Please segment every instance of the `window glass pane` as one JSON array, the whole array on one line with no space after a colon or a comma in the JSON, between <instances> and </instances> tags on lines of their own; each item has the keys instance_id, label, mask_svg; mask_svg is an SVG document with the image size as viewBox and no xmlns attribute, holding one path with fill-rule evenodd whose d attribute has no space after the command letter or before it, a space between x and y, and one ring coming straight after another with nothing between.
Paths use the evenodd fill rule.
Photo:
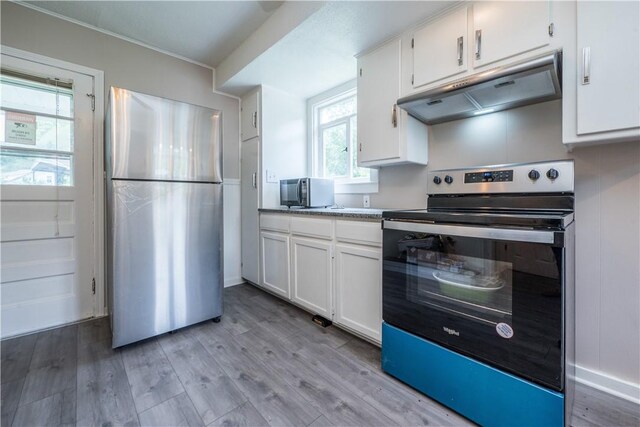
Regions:
<instances>
[{"instance_id":1,"label":"window glass pane","mask_svg":"<svg viewBox=\"0 0 640 427\"><path fill-rule=\"evenodd\" d=\"M324 162L324 177L343 177L348 176L349 170L349 143L347 137L347 126L345 122L341 124L324 129L322 133L323 156Z\"/></svg>"},{"instance_id":2,"label":"window glass pane","mask_svg":"<svg viewBox=\"0 0 640 427\"><path fill-rule=\"evenodd\" d=\"M319 111L319 123L324 124L356 113L356 96L353 96L337 102L322 108Z\"/></svg>"},{"instance_id":3,"label":"window glass pane","mask_svg":"<svg viewBox=\"0 0 640 427\"><path fill-rule=\"evenodd\" d=\"M20 150L0 149L0 184L15 185L56 185L69 186L73 184L72 179L72 155L62 155L35 153L24 150Z\"/></svg>"},{"instance_id":4,"label":"window glass pane","mask_svg":"<svg viewBox=\"0 0 640 427\"><path fill-rule=\"evenodd\" d=\"M357 151L358 153L357 144L357 117L353 115L350 119L350 128L351 136L350 134L351 148L352 176L354 178L368 178L370 175L370 168L362 168L357 166Z\"/></svg>"},{"instance_id":5,"label":"window glass pane","mask_svg":"<svg viewBox=\"0 0 640 427\"><path fill-rule=\"evenodd\" d=\"M2 100L1 104L3 108L14 109L39 113L62 116L71 118L73 115L73 110L72 93L70 89L64 88L58 88L58 95L56 98L56 90L55 86L38 83L12 77L3 76L0 80L0 96Z\"/></svg>"},{"instance_id":6,"label":"window glass pane","mask_svg":"<svg viewBox=\"0 0 640 427\"><path fill-rule=\"evenodd\" d=\"M56 119L51 117L35 116L35 144L29 141L23 143L11 142L6 141L6 126L14 126L15 124L10 118L7 122L7 112L0 110L0 146L7 147L25 147L50 150L63 151L73 151L73 121L64 119ZM57 141L56 138L56 121L57 123Z\"/></svg>"}]
</instances>

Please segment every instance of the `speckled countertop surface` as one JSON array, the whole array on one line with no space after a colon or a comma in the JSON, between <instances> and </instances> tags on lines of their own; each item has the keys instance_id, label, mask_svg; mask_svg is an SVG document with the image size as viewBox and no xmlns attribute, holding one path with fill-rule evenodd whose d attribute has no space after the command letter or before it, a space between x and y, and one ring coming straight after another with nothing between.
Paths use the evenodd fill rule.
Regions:
<instances>
[{"instance_id":1,"label":"speckled countertop surface","mask_svg":"<svg viewBox=\"0 0 640 427\"><path fill-rule=\"evenodd\" d=\"M298 215L311 215L352 218L382 220L382 212L386 209L356 208L295 208L289 209L285 207L281 207L279 208L263 208L259 209L259 212L266 213L276 213Z\"/></svg>"}]
</instances>

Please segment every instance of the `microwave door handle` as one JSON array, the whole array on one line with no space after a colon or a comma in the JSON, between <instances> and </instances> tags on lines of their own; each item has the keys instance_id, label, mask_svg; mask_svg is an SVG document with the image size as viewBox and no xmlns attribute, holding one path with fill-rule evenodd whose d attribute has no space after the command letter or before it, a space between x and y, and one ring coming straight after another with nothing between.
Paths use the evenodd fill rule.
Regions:
<instances>
[{"instance_id":1,"label":"microwave door handle","mask_svg":"<svg viewBox=\"0 0 640 427\"><path fill-rule=\"evenodd\" d=\"M299 204L302 204L301 195L301 193L302 179L299 179L296 185L296 199Z\"/></svg>"}]
</instances>

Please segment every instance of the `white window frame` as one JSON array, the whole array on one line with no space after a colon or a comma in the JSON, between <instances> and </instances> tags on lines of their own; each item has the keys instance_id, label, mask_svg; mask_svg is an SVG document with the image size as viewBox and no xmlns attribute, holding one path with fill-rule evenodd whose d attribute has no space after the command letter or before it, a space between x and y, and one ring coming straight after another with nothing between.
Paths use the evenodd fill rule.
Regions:
<instances>
[{"instance_id":1,"label":"white window frame","mask_svg":"<svg viewBox=\"0 0 640 427\"><path fill-rule=\"evenodd\" d=\"M326 106L352 96L356 93L356 81L355 79L311 98L307 102L309 152L308 157L309 169L313 176L323 176L324 170L321 134L322 130L345 122L347 126L347 131L350 135L350 120L355 114L320 125L318 122L318 113L320 109ZM357 194L378 193L378 170L370 168L370 176L358 178L335 178L335 194ZM349 167L349 172L351 172L352 165L350 158Z\"/></svg>"}]
</instances>

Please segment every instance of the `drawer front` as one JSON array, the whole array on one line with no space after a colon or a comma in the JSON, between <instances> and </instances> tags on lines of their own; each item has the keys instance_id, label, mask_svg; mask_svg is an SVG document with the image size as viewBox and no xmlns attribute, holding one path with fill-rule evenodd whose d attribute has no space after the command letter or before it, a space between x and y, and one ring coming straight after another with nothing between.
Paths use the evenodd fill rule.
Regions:
<instances>
[{"instance_id":1,"label":"drawer front","mask_svg":"<svg viewBox=\"0 0 640 427\"><path fill-rule=\"evenodd\" d=\"M336 237L339 242L343 242L381 247L382 239L382 231L380 222L364 222L339 220L336 223Z\"/></svg>"},{"instance_id":2,"label":"drawer front","mask_svg":"<svg viewBox=\"0 0 640 427\"><path fill-rule=\"evenodd\" d=\"M260 214L260 228L262 229L282 232L285 233L289 233L290 229L290 217L286 215L268 214Z\"/></svg>"},{"instance_id":3,"label":"drawer front","mask_svg":"<svg viewBox=\"0 0 640 427\"><path fill-rule=\"evenodd\" d=\"M291 233L297 235L313 237L330 240L333 240L333 220L329 219L311 218L291 218Z\"/></svg>"}]
</instances>

